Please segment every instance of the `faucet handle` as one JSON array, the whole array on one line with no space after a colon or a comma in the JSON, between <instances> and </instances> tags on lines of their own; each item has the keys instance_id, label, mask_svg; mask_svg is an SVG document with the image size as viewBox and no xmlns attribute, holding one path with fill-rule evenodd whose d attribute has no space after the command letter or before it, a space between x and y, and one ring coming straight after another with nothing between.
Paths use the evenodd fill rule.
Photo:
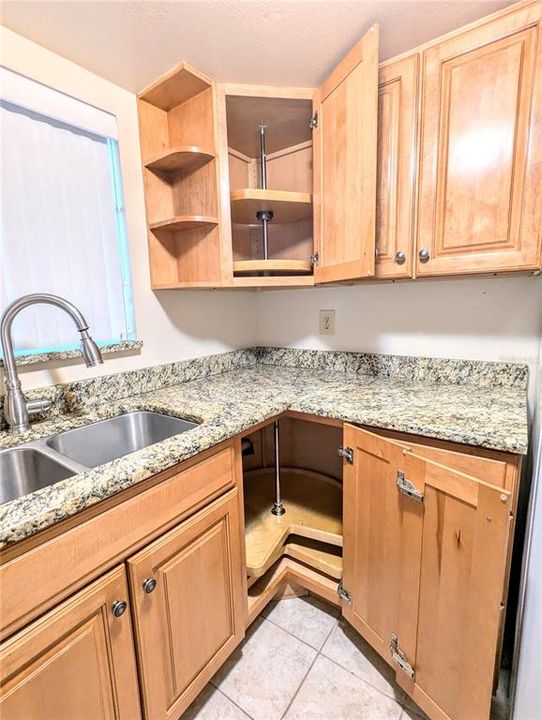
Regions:
<instances>
[{"instance_id":1,"label":"faucet handle","mask_svg":"<svg viewBox=\"0 0 542 720\"><path fill-rule=\"evenodd\" d=\"M27 400L26 403L28 413L32 415L33 414L42 413L46 412L51 409L53 405L53 401L46 398L36 399Z\"/></svg>"}]
</instances>

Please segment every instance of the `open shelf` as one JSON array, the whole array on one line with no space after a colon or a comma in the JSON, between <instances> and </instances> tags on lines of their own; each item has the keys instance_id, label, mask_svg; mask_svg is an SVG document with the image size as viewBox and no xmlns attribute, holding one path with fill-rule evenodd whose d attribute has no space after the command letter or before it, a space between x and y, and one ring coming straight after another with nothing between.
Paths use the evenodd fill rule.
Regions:
<instances>
[{"instance_id":1,"label":"open shelf","mask_svg":"<svg viewBox=\"0 0 542 720\"><path fill-rule=\"evenodd\" d=\"M242 273L275 272L283 274L297 274L312 273L312 263L301 260L281 259L270 259L266 260L262 259L260 260L245 260L233 262L233 269L234 273Z\"/></svg>"},{"instance_id":2,"label":"open shelf","mask_svg":"<svg viewBox=\"0 0 542 720\"><path fill-rule=\"evenodd\" d=\"M273 224L281 224L292 223L312 218L312 197L310 193L252 188L245 188L232 191L230 195L232 219L234 223L243 224L258 224L257 215L258 211L273 210Z\"/></svg>"},{"instance_id":3,"label":"open shelf","mask_svg":"<svg viewBox=\"0 0 542 720\"><path fill-rule=\"evenodd\" d=\"M175 67L146 88L140 95L140 99L164 111L168 111L184 103L200 93L212 87L211 81L188 64L183 62Z\"/></svg>"},{"instance_id":4,"label":"open shelf","mask_svg":"<svg viewBox=\"0 0 542 720\"><path fill-rule=\"evenodd\" d=\"M288 536L295 535L342 547L342 487L340 482L326 475L309 470L285 467L281 469L281 491L285 514L277 517L270 512L274 493L274 468L266 468L247 471L244 476L244 485L247 575L259 577L282 555L288 554ZM315 549L299 547L297 551L308 557Z\"/></svg>"},{"instance_id":5,"label":"open shelf","mask_svg":"<svg viewBox=\"0 0 542 720\"><path fill-rule=\"evenodd\" d=\"M195 215L179 215L162 221L151 223L148 228L154 232L158 231L171 232L183 232L198 229L205 227L217 225L218 219L215 217Z\"/></svg>"},{"instance_id":6,"label":"open shelf","mask_svg":"<svg viewBox=\"0 0 542 720\"><path fill-rule=\"evenodd\" d=\"M213 150L209 149L205 149L198 146L175 146L162 151L145 163L145 167L153 172L168 175L175 175L181 173L188 174L198 169L212 160L215 156Z\"/></svg>"},{"instance_id":7,"label":"open shelf","mask_svg":"<svg viewBox=\"0 0 542 720\"><path fill-rule=\"evenodd\" d=\"M292 558L302 562L317 570L322 572L331 577L339 580L342 575L342 548L324 543L309 538L294 535L289 536L284 546L284 554Z\"/></svg>"}]
</instances>

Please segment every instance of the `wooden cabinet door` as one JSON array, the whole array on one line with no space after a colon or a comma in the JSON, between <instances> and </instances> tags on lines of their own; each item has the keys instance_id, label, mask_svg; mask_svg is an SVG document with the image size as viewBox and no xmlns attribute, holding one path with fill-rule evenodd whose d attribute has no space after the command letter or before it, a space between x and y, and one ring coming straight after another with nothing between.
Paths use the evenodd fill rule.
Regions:
<instances>
[{"instance_id":1,"label":"wooden cabinet door","mask_svg":"<svg viewBox=\"0 0 542 720\"><path fill-rule=\"evenodd\" d=\"M148 719L178 718L200 691L244 636L244 616L243 577L238 492L233 490L147 547L128 561L130 583L135 610L136 641L140 666L142 692L145 714Z\"/></svg>"},{"instance_id":2,"label":"wooden cabinet door","mask_svg":"<svg viewBox=\"0 0 542 720\"><path fill-rule=\"evenodd\" d=\"M124 566L114 570L19 632L0 646L0 663L2 678L0 693L0 716L5 720L113 720L137 720L140 716L138 685L130 615L128 608L117 618L113 613L113 603L129 601Z\"/></svg>"},{"instance_id":3,"label":"wooden cabinet door","mask_svg":"<svg viewBox=\"0 0 542 720\"><path fill-rule=\"evenodd\" d=\"M458 720L489 718L494 666L497 648L512 506L512 493L432 461L419 457L412 451L380 436L346 425L344 441L353 451L353 464L344 466L344 512L343 585L351 595L351 604L343 607L344 617L397 669L396 679L431 718ZM397 654L391 650L393 635L397 638Z\"/></svg>"},{"instance_id":4,"label":"wooden cabinet door","mask_svg":"<svg viewBox=\"0 0 542 720\"><path fill-rule=\"evenodd\" d=\"M417 54L379 66L379 80L377 189L376 244L376 257L375 278L412 278L414 263L415 246L414 230L416 174L416 165L418 86L418 70L419 58Z\"/></svg>"},{"instance_id":5,"label":"wooden cabinet door","mask_svg":"<svg viewBox=\"0 0 542 720\"><path fill-rule=\"evenodd\" d=\"M418 460L404 457L404 448L394 442L345 423L344 430L344 445L353 449L353 464L345 461L343 469L343 586L351 597L351 603L343 606L343 615L378 652L391 664L390 639L392 634L400 634L402 644L415 651L417 611L416 600L419 582L419 560L421 549L421 525L423 508L399 493L396 485L398 469L411 471L411 466L419 464Z\"/></svg>"},{"instance_id":6,"label":"wooden cabinet door","mask_svg":"<svg viewBox=\"0 0 542 720\"><path fill-rule=\"evenodd\" d=\"M313 135L313 157L314 191L313 197L315 250L318 254L318 263L314 269L315 283L324 283L364 278L374 276L375 242L378 82L378 26L374 25L335 69L315 94L313 102L313 111L318 120Z\"/></svg>"},{"instance_id":7,"label":"wooden cabinet door","mask_svg":"<svg viewBox=\"0 0 542 720\"><path fill-rule=\"evenodd\" d=\"M422 276L535 269L540 266L542 174L542 43L540 36L541 2L534 2L519 7L443 41L423 52L420 166L416 274Z\"/></svg>"}]
</instances>

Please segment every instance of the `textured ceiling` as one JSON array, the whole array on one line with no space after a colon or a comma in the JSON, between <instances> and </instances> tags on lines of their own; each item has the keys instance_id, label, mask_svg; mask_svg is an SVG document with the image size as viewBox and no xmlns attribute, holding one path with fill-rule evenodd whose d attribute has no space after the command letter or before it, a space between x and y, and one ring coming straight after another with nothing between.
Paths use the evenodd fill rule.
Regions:
<instances>
[{"instance_id":1,"label":"textured ceiling","mask_svg":"<svg viewBox=\"0 0 542 720\"><path fill-rule=\"evenodd\" d=\"M380 56L385 59L510 4L508 0L181 0L168 2L149 0L100 1L86 0L3 0L1 7L1 20L3 25L94 72L132 91L138 91L179 61L185 60L219 81L298 86L317 86L343 55L373 22L381 23Z\"/></svg>"}]
</instances>

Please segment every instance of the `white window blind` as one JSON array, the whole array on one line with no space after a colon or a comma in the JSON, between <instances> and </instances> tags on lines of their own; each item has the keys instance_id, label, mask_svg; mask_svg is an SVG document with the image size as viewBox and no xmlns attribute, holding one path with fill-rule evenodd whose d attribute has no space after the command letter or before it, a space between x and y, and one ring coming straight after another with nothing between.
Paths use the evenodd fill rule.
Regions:
<instances>
[{"instance_id":1,"label":"white window blind","mask_svg":"<svg viewBox=\"0 0 542 720\"><path fill-rule=\"evenodd\" d=\"M47 292L61 295L75 304L87 318L93 337L102 344L135 338L135 331L130 272L118 151L116 119L110 114L8 70L0 67L1 218L0 229L0 300L2 308L22 295L34 292ZM14 341L17 352L39 352L77 347L78 338L70 319L53 307L40 306L24 310L13 323Z\"/></svg>"}]
</instances>

